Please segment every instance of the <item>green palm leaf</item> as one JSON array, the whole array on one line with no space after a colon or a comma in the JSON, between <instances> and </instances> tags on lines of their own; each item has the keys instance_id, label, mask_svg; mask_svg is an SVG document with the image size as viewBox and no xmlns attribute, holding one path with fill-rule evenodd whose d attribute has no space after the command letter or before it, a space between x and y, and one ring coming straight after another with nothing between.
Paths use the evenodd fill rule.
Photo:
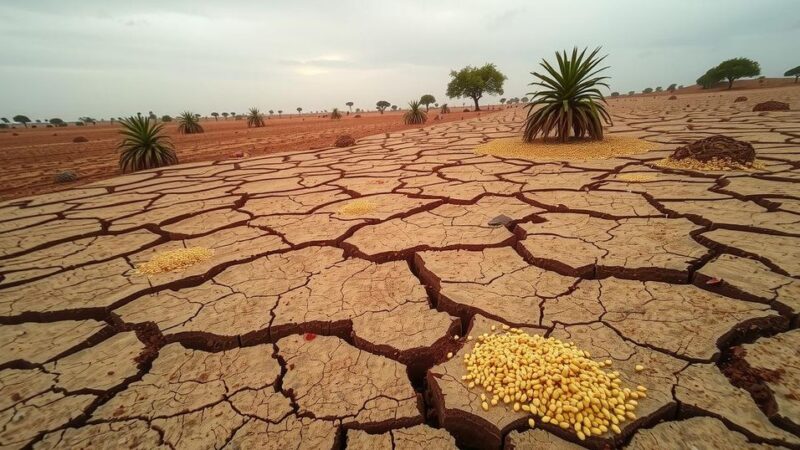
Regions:
<instances>
[{"instance_id":1,"label":"green palm leaf","mask_svg":"<svg viewBox=\"0 0 800 450\"><path fill-rule=\"evenodd\" d=\"M403 115L404 123L408 125L415 124L424 124L427 120L427 116L426 112L421 109L421 103L418 101L410 101L409 104L409 110Z\"/></svg>"},{"instance_id":2,"label":"green palm leaf","mask_svg":"<svg viewBox=\"0 0 800 450\"><path fill-rule=\"evenodd\" d=\"M264 127L265 125L263 115L258 108L252 107L254 108L250 108L247 117L247 122L248 128L253 127Z\"/></svg>"},{"instance_id":3,"label":"green palm leaf","mask_svg":"<svg viewBox=\"0 0 800 450\"><path fill-rule=\"evenodd\" d=\"M163 135L163 124L158 124L154 121L151 122L150 118L139 115L125 119L120 122L123 128L119 131L124 140L117 146L120 152L120 168L124 173L176 164L178 160L169 138Z\"/></svg>"},{"instance_id":4,"label":"green palm leaf","mask_svg":"<svg viewBox=\"0 0 800 450\"><path fill-rule=\"evenodd\" d=\"M530 73L538 79L530 84L544 89L527 95L532 95L532 100L527 106L528 112L523 133L524 140L530 142L540 136L546 139L552 135L563 142L571 137L580 138L603 139L603 123L611 123L611 118L605 107L605 100L598 87L608 87L605 76L597 75L608 67L598 67L605 57L598 57L600 47L587 54L586 48L579 52L576 46L569 56L566 51L556 53L556 68L544 59L540 64L545 73L534 72Z\"/></svg>"}]
</instances>

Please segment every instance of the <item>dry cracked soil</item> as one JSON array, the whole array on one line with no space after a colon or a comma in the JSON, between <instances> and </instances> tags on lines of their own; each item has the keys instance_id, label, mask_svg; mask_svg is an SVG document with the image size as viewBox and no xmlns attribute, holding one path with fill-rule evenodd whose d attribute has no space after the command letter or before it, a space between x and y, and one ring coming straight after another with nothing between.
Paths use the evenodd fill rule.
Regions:
<instances>
[{"instance_id":1,"label":"dry cracked soil","mask_svg":"<svg viewBox=\"0 0 800 450\"><path fill-rule=\"evenodd\" d=\"M800 88L748 92L749 101L734 103L734 93L612 101L614 124L608 132L647 139L657 146L646 154L598 160L567 161L510 159L475 154L475 147L492 139L518 136L524 110L509 109L477 118L359 139L355 147L319 149L244 159L189 164L126 175L62 191L0 203L0 448L167 449L225 448L314 449L541 449L604 448L663 449L800 448L800 134L800 111L751 113L753 104L770 99L785 101L800 110ZM481 410L478 394L464 385L462 357L475 343L464 338L503 324L567 341L614 365L627 385L647 385L649 394L621 431L578 441L574 433L546 424L529 429L526 416L503 407ZM753 143L762 165L754 171L700 172L659 168L655 163L686 142L720 133ZM207 247L214 256L186 269L145 276L135 268L163 251Z\"/></svg>"}]
</instances>

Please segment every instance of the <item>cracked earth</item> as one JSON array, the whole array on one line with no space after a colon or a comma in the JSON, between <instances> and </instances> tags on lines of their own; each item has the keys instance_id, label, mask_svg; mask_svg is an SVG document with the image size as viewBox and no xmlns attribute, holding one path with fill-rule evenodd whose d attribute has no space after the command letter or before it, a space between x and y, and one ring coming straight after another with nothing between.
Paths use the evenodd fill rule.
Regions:
<instances>
[{"instance_id":1,"label":"cracked earth","mask_svg":"<svg viewBox=\"0 0 800 450\"><path fill-rule=\"evenodd\" d=\"M518 135L524 110L510 109L468 120L360 139L353 148L330 148L245 159L188 164L118 177L73 189L0 203L0 448L185 449L206 448L445 449L629 448L634 449L800 448L800 157L800 112L750 113L754 103L773 98L800 107L799 89L753 91L748 102L733 103L733 94L703 95L677 99L620 99L611 102L615 125L608 132L639 137L657 144L650 153L604 160L537 161L478 155L473 149L482 142ZM639 402L636 420L625 422L621 434L594 436L580 443L573 433L543 423L529 430L525 414L500 406L486 411L460 378L466 372L461 359L475 344L464 337L487 331L505 324L574 343L600 360L612 360L626 385L647 385L649 396ZM720 133L753 143L763 170L703 173L660 168L655 163L681 144ZM211 248L213 257L181 271L144 276L134 269L161 252L187 247ZM356 198L369 208L347 208Z\"/></svg>"}]
</instances>

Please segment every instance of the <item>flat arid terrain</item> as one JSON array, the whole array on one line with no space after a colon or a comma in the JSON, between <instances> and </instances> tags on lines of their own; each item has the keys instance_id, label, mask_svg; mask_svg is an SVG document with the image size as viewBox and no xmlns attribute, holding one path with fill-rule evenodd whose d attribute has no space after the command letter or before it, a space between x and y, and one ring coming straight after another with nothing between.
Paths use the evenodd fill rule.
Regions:
<instances>
[{"instance_id":1,"label":"flat arid terrain","mask_svg":"<svg viewBox=\"0 0 800 450\"><path fill-rule=\"evenodd\" d=\"M423 128L404 126L395 114L342 121L282 119L256 131L231 120L209 123L205 135L174 137L182 164L108 179L116 164L114 128L40 129L0 135L0 149L5 167L0 208L0 448L162 449L230 448L367 449L575 449L582 448L673 449L800 449L800 87L785 87L610 99L613 122L606 135L637 137L653 144L648 152L606 159L562 160L508 158L476 153L476 148L497 138L519 137L524 108L450 115ZM610 373L609 391L628 402L612 408L600 394L577 400L585 410L614 409L613 426L582 419L589 437L582 441L561 417L576 405L564 403L533 425L523 386L498 401L472 381L477 345L505 332L567 341ZM681 145L718 133L753 144L759 164L751 170L704 172L664 168L656 164ZM182 271L148 270L166 251L198 258ZM51 175L70 161L89 184L52 186ZM770 100L789 102L791 112L752 112L754 104ZM329 147L343 131L358 137L355 147ZM556 398L565 391L548 386L530 386ZM89 144L71 144L75 133L87 136ZM21 198L14 195L57 189L65 190ZM234 151L248 151L250 158L231 158Z\"/></svg>"},{"instance_id":2,"label":"flat arid terrain","mask_svg":"<svg viewBox=\"0 0 800 450\"><path fill-rule=\"evenodd\" d=\"M119 175L117 146L120 140L118 123L101 122L95 125L46 128L40 123L37 128L17 126L13 129L0 130L0 163L6 167L6 172L0 183L0 196L2 200L50 192ZM165 130L175 146L178 158L181 163L231 158L238 154L253 156L283 151L325 148L331 146L339 135L348 134L357 139L366 136L412 128L403 124L402 113L386 111L383 115L376 112L343 115L342 120L332 120L324 114L298 116L285 114L280 119L277 114L267 119L265 127L247 128L245 120L223 119L202 119L205 133L184 135L178 133L176 122L165 123ZM453 108L450 114L439 115L439 108L431 108L430 120L434 123L466 119L478 116L481 112L463 112L464 108ZM78 174L80 180L67 185L56 183L54 177L58 172L70 169ZM85 137L89 142L76 143L72 141L77 137Z\"/></svg>"}]
</instances>

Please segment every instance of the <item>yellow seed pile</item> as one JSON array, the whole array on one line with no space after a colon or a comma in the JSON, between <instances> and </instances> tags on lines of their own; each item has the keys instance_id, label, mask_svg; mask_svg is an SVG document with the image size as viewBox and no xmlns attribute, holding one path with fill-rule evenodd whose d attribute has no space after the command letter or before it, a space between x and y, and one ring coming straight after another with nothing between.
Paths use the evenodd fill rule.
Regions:
<instances>
[{"instance_id":1,"label":"yellow seed pile","mask_svg":"<svg viewBox=\"0 0 800 450\"><path fill-rule=\"evenodd\" d=\"M565 143L552 140L537 140L531 143L526 143L519 137L494 140L475 148L475 153L531 160L555 160L564 161L596 159L606 159L621 156L645 153L655 148L655 144L636 138L624 136L607 136L602 140L570 140Z\"/></svg>"},{"instance_id":2,"label":"yellow seed pile","mask_svg":"<svg viewBox=\"0 0 800 450\"><path fill-rule=\"evenodd\" d=\"M738 170L751 171L763 169L764 167L763 163L759 161L754 161L753 165L743 165L727 159L713 158L705 162L697 160L693 158L686 158L679 160L668 157L657 162L656 165L667 168L702 171L725 171Z\"/></svg>"},{"instance_id":3,"label":"yellow seed pile","mask_svg":"<svg viewBox=\"0 0 800 450\"><path fill-rule=\"evenodd\" d=\"M624 173L617 176L617 180L628 182L644 182L653 181L657 179L655 175L650 174L632 173Z\"/></svg>"},{"instance_id":4,"label":"yellow seed pile","mask_svg":"<svg viewBox=\"0 0 800 450\"><path fill-rule=\"evenodd\" d=\"M137 273L145 275L152 275L167 272L181 270L198 263L210 259L213 255L213 251L209 249L201 247L192 247L173 250L162 252L153 257L150 261L142 264L137 267Z\"/></svg>"},{"instance_id":5,"label":"yellow seed pile","mask_svg":"<svg viewBox=\"0 0 800 450\"><path fill-rule=\"evenodd\" d=\"M338 212L343 215L358 216L368 214L376 210L377 205L375 203L368 200L359 199L348 203L340 208Z\"/></svg>"},{"instance_id":6,"label":"yellow seed pile","mask_svg":"<svg viewBox=\"0 0 800 450\"><path fill-rule=\"evenodd\" d=\"M618 372L603 370L612 364L610 360L599 362L591 360L588 352L578 349L574 344L525 333L521 330L503 326L503 332L479 335L472 351L463 357L468 371L462 378L469 388L482 387L485 391L481 396L481 406L485 411L501 403L516 410L532 414L527 423L533 428L537 416L542 422L573 430L581 441L592 435L601 435L609 431L620 434L620 422L635 419L637 400L646 396L646 388L640 385L634 390L622 386Z\"/></svg>"}]
</instances>

